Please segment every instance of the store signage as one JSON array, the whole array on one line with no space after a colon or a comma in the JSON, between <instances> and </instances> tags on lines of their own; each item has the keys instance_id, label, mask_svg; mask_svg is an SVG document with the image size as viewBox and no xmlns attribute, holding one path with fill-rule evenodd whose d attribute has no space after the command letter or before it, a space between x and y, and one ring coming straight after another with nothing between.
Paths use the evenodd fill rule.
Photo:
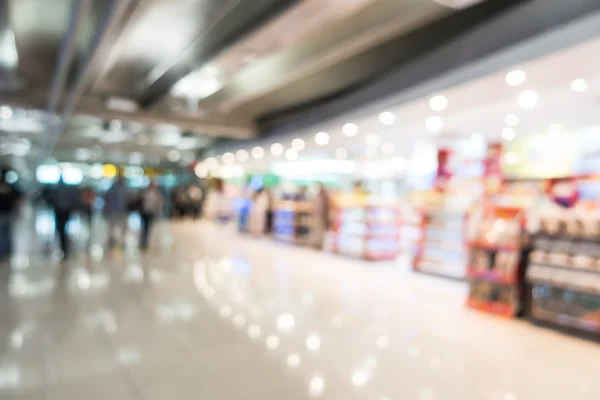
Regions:
<instances>
[{"instance_id":1,"label":"store signage","mask_svg":"<svg viewBox=\"0 0 600 400\"><path fill-rule=\"evenodd\" d=\"M543 179L565 177L572 175L574 173L575 161L575 144L574 137L568 134L554 135L543 134L526 137L507 144L502 157L502 170L505 176L516 178Z\"/></svg>"}]
</instances>

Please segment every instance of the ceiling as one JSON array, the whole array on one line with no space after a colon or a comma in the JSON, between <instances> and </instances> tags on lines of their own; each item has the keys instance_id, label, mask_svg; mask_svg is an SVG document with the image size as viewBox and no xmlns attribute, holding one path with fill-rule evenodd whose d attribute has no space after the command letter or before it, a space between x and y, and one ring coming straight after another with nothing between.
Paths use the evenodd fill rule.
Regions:
<instances>
[{"instance_id":1,"label":"ceiling","mask_svg":"<svg viewBox=\"0 0 600 400\"><path fill-rule=\"evenodd\" d=\"M415 156L415 150L424 146L451 147L466 145L480 149L479 156L483 154L485 142L510 142L521 137L541 134L544 142L566 133L583 133L600 141L600 60L588 55L600 53L600 37L562 50L444 90L410 102L402 102L379 110L375 113L348 115L346 119L324 123L299 132L294 137L265 139L253 143L252 147L232 146L228 151L205 160L200 168L203 172L218 165L237 165L249 170L263 170L288 161L347 159L361 162L395 160L401 157L406 161ZM273 145L278 148L274 155L271 149ZM252 157L264 152L264 157ZM264 149L257 152L254 147Z\"/></svg>"},{"instance_id":2,"label":"ceiling","mask_svg":"<svg viewBox=\"0 0 600 400\"><path fill-rule=\"evenodd\" d=\"M3 135L12 141L26 138L31 144L30 163L40 162L52 151L61 158L78 158L100 161L140 153L148 160L186 161L219 138L245 139L255 137L260 131L259 122L264 116L348 90L384 70L391 56L380 44L440 20L482 0L231 0L43 0L0 0L0 92L3 106L11 109L10 129L2 128ZM43 120L43 128L28 131L33 119ZM178 136L167 145L162 138L164 134Z\"/></svg>"}]
</instances>

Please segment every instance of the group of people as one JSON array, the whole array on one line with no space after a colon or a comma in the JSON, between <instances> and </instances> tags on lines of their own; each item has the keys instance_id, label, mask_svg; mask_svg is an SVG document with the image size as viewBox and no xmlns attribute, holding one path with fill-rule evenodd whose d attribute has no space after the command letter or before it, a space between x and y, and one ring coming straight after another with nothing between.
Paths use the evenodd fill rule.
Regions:
<instances>
[{"instance_id":1,"label":"group of people","mask_svg":"<svg viewBox=\"0 0 600 400\"><path fill-rule=\"evenodd\" d=\"M239 216L238 227L241 232L252 231L256 233L267 234L273 233L274 211L276 204L275 198L279 196L282 200L311 202L313 219L312 228L312 241L315 247L321 247L323 243L325 235L330 225L330 193L322 183L317 183L314 191L310 195L307 187L301 187L296 191L292 193L282 193L278 196L273 193L270 189L263 186L255 190L249 189L251 193L246 195L246 200L240 209Z\"/></svg>"},{"instance_id":2,"label":"group of people","mask_svg":"<svg viewBox=\"0 0 600 400\"><path fill-rule=\"evenodd\" d=\"M144 250L148 248L151 229L154 222L163 210L163 197L156 183L151 182L147 188L142 191L136 199L132 197L123 175L119 174L104 196L103 216L106 220L108 228L108 248L112 249L118 245L124 246L124 238L128 229L128 216L131 211L139 212L141 219L141 227L139 241L140 249ZM75 212L80 212L86 216L91 230L92 217L96 208L96 194L90 189L81 190L77 187L66 184L61 177L58 184L48 192L46 199L48 203L54 210L56 231L58 235L64 260L71 256L71 248L66 229L67 224Z\"/></svg>"},{"instance_id":3,"label":"group of people","mask_svg":"<svg viewBox=\"0 0 600 400\"><path fill-rule=\"evenodd\" d=\"M119 174L103 197L104 203L102 214L107 222L108 230L107 248L111 249L118 245L124 245L124 240L128 227L128 216L131 211L139 212L141 219L141 227L139 241L140 248L145 251L148 247L151 229L157 217L162 213L164 204L163 197L157 184L153 182L134 198L126 183L124 176ZM41 199L53 210L55 223L55 231L58 237L64 261L71 256L73 250L68 236L67 225L75 213L79 213L88 224L91 233L93 216L97 207L97 194L92 188L82 188L67 184L61 177L56 186L48 188L41 193ZM6 177L8 170L2 169L0 179L0 259L10 257L13 246L13 234L12 230L22 196L16 186L7 182Z\"/></svg>"}]
</instances>

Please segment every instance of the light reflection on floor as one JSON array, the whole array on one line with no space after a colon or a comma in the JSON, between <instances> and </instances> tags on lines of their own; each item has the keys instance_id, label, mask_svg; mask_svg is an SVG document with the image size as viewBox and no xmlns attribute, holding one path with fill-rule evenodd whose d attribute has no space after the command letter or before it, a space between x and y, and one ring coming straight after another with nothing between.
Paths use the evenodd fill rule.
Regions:
<instances>
[{"instance_id":1,"label":"light reflection on floor","mask_svg":"<svg viewBox=\"0 0 600 400\"><path fill-rule=\"evenodd\" d=\"M464 309L465 284L411 274L403 263L371 264L277 244L269 240L238 236L233 228L203 223L187 222L158 226L150 253L141 254L133 248L109 254L104 253L102 222L99 217L91 236L97 238L93 258L83 251L66 265L38 255L0 268L3 285L0 292L0 399L249 399L367 399L380 400L413 399L489 400L544 399L597 400L600 396L600 346L532 326L524 322L506 321ZM80 223L73 236L85 239L87 227ZM43 229L29 238L51 235Z\"/></svg>"}]
</instances>

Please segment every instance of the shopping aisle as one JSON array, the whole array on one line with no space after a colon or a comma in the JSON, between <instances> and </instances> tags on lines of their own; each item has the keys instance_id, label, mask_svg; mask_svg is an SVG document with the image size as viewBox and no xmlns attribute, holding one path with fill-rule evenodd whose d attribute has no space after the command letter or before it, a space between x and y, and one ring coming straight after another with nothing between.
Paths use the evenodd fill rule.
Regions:
<instances>
[{"instance_id":1,"label":"shopping aisle","mask_svg":"<svg viewBox=\"0 0 600 400\"><path fill-rule=\"evenodd\" d=\"M28 265L1 266L0 315L0 399L249 399L421 399L484 400L546 399L597 400L600 395L600 346L529 325L483 315L464 308L466 285L411 273L399 264L370 264L238 235L233 228L187 221L172 226L175 243L170 247L159 246L143 256L134 251L112 255L96 261L81 257L65 265L31 259Z\"/></svg>"}]
</instances>

